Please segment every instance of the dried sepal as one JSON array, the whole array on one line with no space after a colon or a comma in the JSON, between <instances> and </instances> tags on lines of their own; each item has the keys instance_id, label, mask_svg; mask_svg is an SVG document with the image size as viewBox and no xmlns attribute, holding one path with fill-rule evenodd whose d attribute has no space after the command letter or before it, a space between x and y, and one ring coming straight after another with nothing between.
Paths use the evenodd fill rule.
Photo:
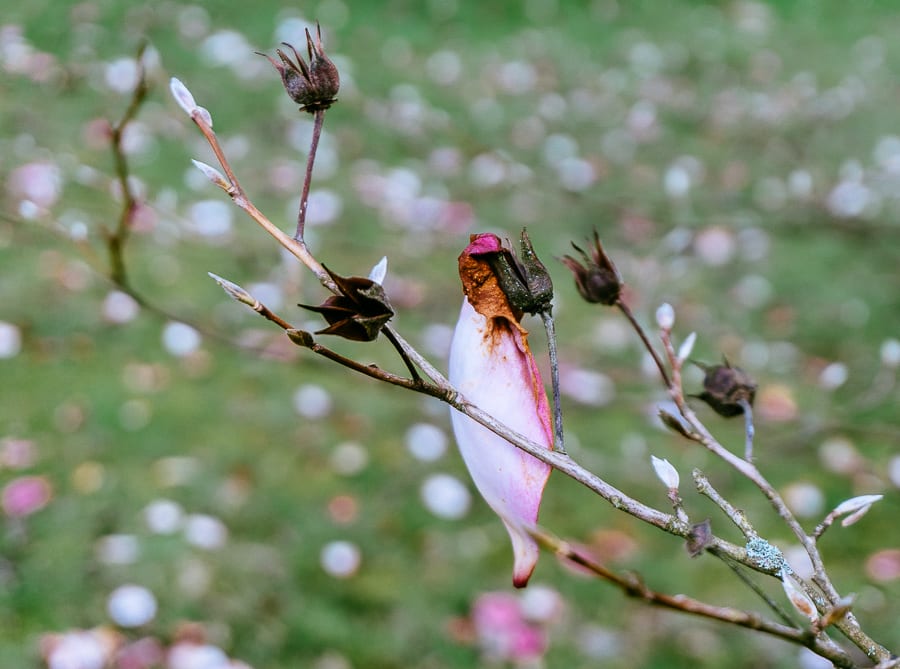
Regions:
<instances>
[{"instance_id":1,"label":"dried sepal","mask_svg":"<svg viewBox=\"0 0 900 669\"><path fill-rule=\"evenodd\" d=\"M394 312L382 286L371 279L362 277L341 277L325 267L326 271L339 290L339 294L330 296L320 305L316 306L300 304L301 307L321 314L329 324L328 328L318 331L314 334L331 334L355 341L373 341L387 322L393 317Z\"/></svg>"},{"instance_id":2,"label":"dried sepal","mask_svg":"<svg viewBox=\"0 0 900 669\"><path fill-rule=\"evenodd\" d=\"M520 313L538 314L550 311L553 294L552 281L546 268L537 256L524 227L520 236L520 256L507 246L498 244L496 247L482 244L474 251L473 255L482 257L489 263L498 285L512 307Z\"/></svg>"}]
</instances>

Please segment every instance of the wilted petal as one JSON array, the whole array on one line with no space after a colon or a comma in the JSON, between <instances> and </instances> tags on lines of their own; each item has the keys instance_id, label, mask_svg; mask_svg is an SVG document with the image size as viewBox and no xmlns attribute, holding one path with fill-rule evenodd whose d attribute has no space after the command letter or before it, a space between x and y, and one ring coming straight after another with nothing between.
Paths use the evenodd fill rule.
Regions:
<instances>
[{"instance_id":1,"label":"wilted petal","mask_svg":"<svg viewBox=\"0 0 900 669\"><path fill-rule=\"evenodd\" d=\"M526 333L519 325L487 264L477 260L478 252L491 252L501 245L493 234L473 237L472 243L460 258L460 272L468 297L464 300L451 347L449 369L450 380L466 399L530 439L550 449L553 442L549 405L539 372L527 343ZM540 547L526 530L536 523L542 493L551 468L464 415L453 411L452 419L456 440L474 483L485 500L504 522L513 544L514 558L513 582L516 587L525 587L537 561Z\"/></svg>"}]
</instances>

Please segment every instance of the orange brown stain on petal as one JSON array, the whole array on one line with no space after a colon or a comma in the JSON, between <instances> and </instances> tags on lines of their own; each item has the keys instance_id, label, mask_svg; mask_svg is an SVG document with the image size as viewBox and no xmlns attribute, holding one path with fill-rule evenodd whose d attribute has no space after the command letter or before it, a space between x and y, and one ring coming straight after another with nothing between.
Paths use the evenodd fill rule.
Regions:
<instances>
[{"instance_id":1,"label":"orange brown stain on petal","mask_svg":"<svg viewBox=\"0 0 900 669\"><path fill-rule=\"evenodd\" d=\"M490 330L494 329L494 319L502 319L513 325L524 334L528 333L519 323L521 315L514 310L500 287L498 280L489 263L480 257L465 252L459 256L459 273L465 295L475 310L487 319Z\"/></svg>"}]
</instances>

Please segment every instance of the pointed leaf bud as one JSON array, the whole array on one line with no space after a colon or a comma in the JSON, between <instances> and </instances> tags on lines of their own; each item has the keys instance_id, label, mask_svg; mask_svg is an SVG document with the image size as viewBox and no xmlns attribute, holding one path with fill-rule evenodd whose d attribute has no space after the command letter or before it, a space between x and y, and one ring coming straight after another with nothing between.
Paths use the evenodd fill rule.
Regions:
<instances>
[{"instance_id":1,"label":"pointed leaf bud","mask_svg":"<svg viewBox=\"0 0 900 669\"><path fill-rule=\"evenodd\" d=\"M833 510L832 514L836 517L847 514L853 513L862 509L870 506L883 498L883 494L873 494L854 497L846 500L841 503Z\"/></svg>"},{"instance_id":2,"label":"pointed leaf bud","mask_svg":"<svg viewBox=\"0 0 900 669\"><path fill-rule=\"evenodd\" d=\"M209 181L226 191L230 188L230 184L222 174L215 168L203 162L192 159L194 166L204 174Z\"/></svg>"},{"instance_id":3,"label":"pointed leaf bud","mask_svg":"<svg viewBox=\"0 0 900 669\"><path fill-rule=\"evenodd\" d=\"M177 103L191 117L197 108L197 106L193 96L183 83L178 79L173 76L170 80L170 90Z\"/></svg>"},{"instance_id":4,"label":"pointed leaf bud","mask_svg":"<svg viewBox=\"0 0 900 669\"><path fill-rule=\"evenodd\" d=\"M208 276L215 280L232 299L254 308L259 304L257 300L244 289L240 286L217 275L208 271Z\"/></svg>"},{"instance_id":5,"label":"pointed leaf bud","mask_svg":"<svg viewBox=\"0 0 900 669\"><path fill-rule=\"evenodd\" d=\"M793 580L786 570L782 570L781 579L784 591L789 600L796 610L808 618L811 622L816 623L819 619L818 611L813 601Z\"/></svg>"},{"instance_id":6,"label":"pointed leaf bud","mask_svg":"<svg viewBox=\"0 0 900 669\"><path fill-rule=\"evenodd\" d=\"M388 261L385 255L379 262L374 265L368 276L369 279L378 284L383 284L386 274L388 265Z\"/></svg>"},{"instance_id":7,"label":"pointed leaf bud","mask_svg":"<svg viewBox=\"0 0 900 669\"><path fill-rule=\"evenodd\" d=\"M752 407L757 387L756 383L740 368L731 366L726 359L724 364L707 367L699 364L706 372L703 384L705 391L695 396L705 402L717 413L724 417L733 417L744 413L744 403Z\"/></svg>"},{"instance_id":8,"label":"pointed leaf bud","mask_svg":"<svg viewBox=\"0 0 900 669\"><path fill-rule=\"evenodd\" d=\"M696 332L691 332L678 349L677 357L678 363L683 364L688 359L694 347L697 337Z\"/></svg>"},{"instance_id":9,"label":"pointed leaf bud","mask_svg":"<svg viewBox=\"0 0 900 669\"><path fill-rule=\"evenodd\" d=\"M622 281L615 266L602 247L597 230L593 234L593 244L589 255L572 241L572 247L581 254L583 263L571 256L566 255L561 260L574 275L577 290L583 299L590 303L598 303L610 306L616 304L620 296L622 288Z\"/></svg>"},{"instance_id":10,"label":"pointed leaf bud","mask_svg":"<svg viewBox=\"0 0 900 669\"><path fill-rule=\"evenodd\" d=\"M684 422L674 415L662 408L658 408L658 415L660 419L666 427L688 439L692 439L693 438L688 429L688 427Z\"/></svg>"},{"instance_id":11,"label":"pointed leaf bud","mask_svg":"<svg viewBox=\"0 0 900 669\"><path fill-rule=\"evenodd\" d=\"M676 469L665 459L661 459L655 456L651 455L651 460L653 468L657 476L666 487L671 490L677 490L680 482L680 478Z\"/></svg>"},{"instance_id":12,"label":"pointed leaf bud","mask_svg":"<svg viewBox=\"0 0 900 669\"><path fill-rule=\"evenodd\" d=\"M549 404L537 366L527 342L527 331L518 323L523 311L511 305L491 260L503 251L501 242L494 234L472 235L469 245L459 257L459 270L465 295L451 346L448 379L467 400L547 449L552 449L553 441ZM516 587L525 587L537 561L540 547L531 533L536 522L544 486L550 474L549 466L526 453L463 414L454 411L451 416L457 444L475 485L489 506L500 516L512 541L514 555L513 582Z\"/></svg>"},{"instance_id":13,"label":"pointed leaf bud","mask_svg":"<svg viewBox=\"0 0 900 669\"><path fill-rule=\"evenodd\" d=\"M837 506L829 515L834 518L844 515L847 515L841 522L841 527L848 527L854 524L866 514L874 503L882 499L884 495L878 494L873 495L865 495L856 497L846 500Z\"/></svg>"},{"instance_id":14,"label":"pointed leaf bud","mask_svg":"<svg viewBox=\"0 0 900 669\"><path fill-rule=\"evenodd\" d=\"M657 310L655 315L657 324L661 330L670 331L674 325L675 321L675 312L673 307L668 303L663 303Z\"/></svg>"}]
</instances>

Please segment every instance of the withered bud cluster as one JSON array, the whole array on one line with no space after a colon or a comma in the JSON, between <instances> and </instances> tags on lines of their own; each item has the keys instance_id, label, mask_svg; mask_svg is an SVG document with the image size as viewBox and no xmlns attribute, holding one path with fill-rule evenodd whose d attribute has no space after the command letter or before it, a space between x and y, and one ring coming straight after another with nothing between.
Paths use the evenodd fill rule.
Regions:
<instances>
[{"instance_id":1,"label":"withered bud cluster","mask_svg":"<svg viewBox=\"0 0 900 669\"><path fill-rule=\"evenodd\" d=\"M725 359L724 364L712 366L698 365L706 372L703 384L704 391L696 396L705 402L717 413L724 417L732 417L743 414L745 410L745 405L752 406L757 388L756 384L749 375L739 368L733 366Z\"/></svg>"},{"instance_id":2,"label":"withered bud cluster","mask_svg":"<svg viewBox=\"0 0 900 669\"><path fill-rule=\"evenodd\" d=\"M325 267L326 271L337 286L340 294L329 296L319 307L301 304L299 306L322 315L330 326L314 334L331 334L355 341L374 341L381 330L393 316L394 312L382 286L371 279L360 277L341 277Z\"/></svg>"},{"instance_id":3,"label":"withered bud cluster","mask_svg":"<svg viewBox=\"0 0 900 669\"><path fill-rule=\"evenodd\" d=\"M538 258L524 227L520 237L521 258L510 249L504 247L499 253L493 254L489 261L501 289L512 306L522 312L533 314L548 312L551 308L553 293L552 281L546 268Z\"/></svg>"},{"instance_id":4,"label":"withered bud cluster","mask_svg":"<svg viewBox=\"0 0 900 669\"><path fill-rule=\"evenodd\" d=\"M577 290L584 300L590 303L599 303L610 307L618 302L622 289L622 280L615 266L602 247L597 230L593 234L593 243L590 251L590 255L572 241L572 247L582 255L583 263L569 255L564 256L561 260L573 273Z\"/></svg>"},{"instance_id":5,"label":"withered bud cluster","mask_svg":"<svg viewBox=\"0 0 900 669\"><path fill-rule=\"evenodd\" d=\"M322 45L320 28L317 23L316 38L314 42L308 29L306 30L307 46L309 61L308 65L292 45L282 43L294 53L294 61L280 49L275 50L282 63L277 62L265 53L256 52L267 58L280 74L285 89L291 99L300 105L300 110L312 113L329 108L336 100L340 85L338 69L326 55Z\"/></svg>"}]
</instances>

